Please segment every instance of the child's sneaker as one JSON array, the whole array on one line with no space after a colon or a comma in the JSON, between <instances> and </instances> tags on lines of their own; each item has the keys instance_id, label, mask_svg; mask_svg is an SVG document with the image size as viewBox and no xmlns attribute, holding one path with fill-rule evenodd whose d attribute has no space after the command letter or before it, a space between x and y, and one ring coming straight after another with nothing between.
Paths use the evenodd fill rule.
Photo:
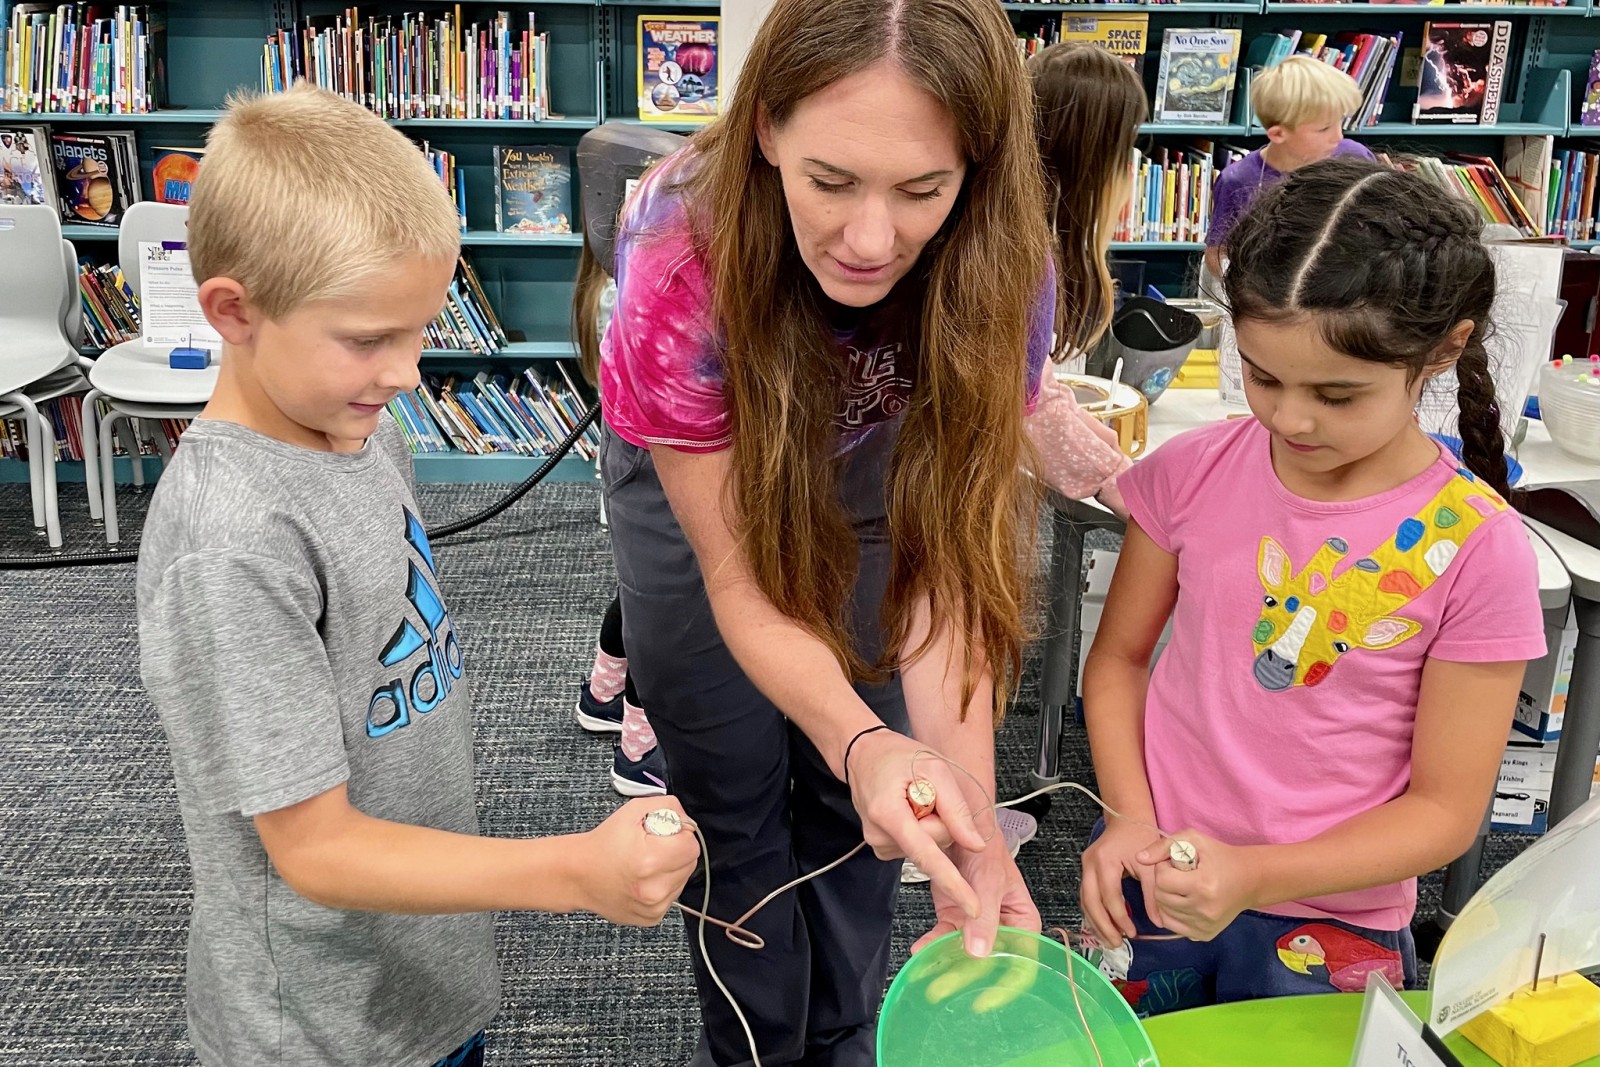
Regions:
<instances>
[{"instance_id":1,"label":"child's sneaker","mask_svg":"<svg viewBox=\"0 0 1600 1067\"><path fill-rule=\"evenodd\" d=\"M614 790L622 796L635 798L640 797L664 795L668 792L665 760L658 746L651 749L638 761L629 760L619 744L614 749L613 765L610 776Z\"/></svg>"},{"instance_id":2,"label":"child's sneaker","mask_svg":"<svg viewBox=\"0 0 1600 1067\"><path fill-rule=\"evenodd\" d=\"M624 697L620 692L609 701L601 702L594 697L589 683L586 679L581 685L580 694L575 710L575 719L582 728L593 733L621 733L624 713L623 705Z\"/></svg>"},{"instance_id":3,"label":"child's sneaker","mask_svg":"<svg viewBox=\"0 0 1600 1067\"><path fill-rule=\"evenodd\" d=\"M1037 837L1038 825L1034 816L1008 808L998 808L996 812L996 818L1010 853L1014 858L1022 846ZM930 877L908 859L903 865L901 879L902 884L916 884L928 882Z\"/></svg>"}]
</instances>

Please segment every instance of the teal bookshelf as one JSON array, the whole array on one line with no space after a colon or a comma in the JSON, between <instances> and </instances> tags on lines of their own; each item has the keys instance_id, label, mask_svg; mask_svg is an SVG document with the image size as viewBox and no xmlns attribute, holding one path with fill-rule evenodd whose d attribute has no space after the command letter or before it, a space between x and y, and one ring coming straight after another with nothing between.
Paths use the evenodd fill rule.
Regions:
<instances>
[{"instance_id":1,"label":"teal bookshelf","mask_svg":"<svg viewBox=\"0 0 1600 1067\"><path fill-rule=\"evenodd\" d=\"M1407 51L1415 48L1426 20L1507 20L1513 24L1512 56L1498 122L1492 126L1415 124L1410 120L1416 89L1393 83L1378 124L1345 133L1379 150L1437 153L1459 151L1501 158L1505 136L1523 135L1600 140L1600 127L1581 127L1576 116L1592 53L1600 44L1600 0L1585 0L1559 7L1525 4L1447 3L1443 4L1309 3L1262 0L1250 3L1180 3L1073 4L1059 3L1002 3L1020 33L1067 14L1148 13L1149 21L1143 74L1149 98L1154 99L1163 31L1172 28L1228 28L1240 30L1242 51L1261 32L1291 28L1331 34L1343 30L1400 31ZM1178 148L1199 139L1249 150L1265 143L1265 130L1255 122L1250 101L1250 70L1239 70L1232 121L1226 124L1145 123L1139 130L1145 150L1162 145ZM1146 280L1170 295L1193 293L1198 276L1200 241L1113 242L1116 259L1144 259Z\"/></svg>"},{"instance_id":2,"label":"teal bookshelf","mask_svg":"<svg viewBox=\"0 0 1600 1067\"><path fill-rule=\"evenodd\" d=\"M425 372L470 373L488 367L522 368L534 362L575 357L569 326L570 301L582 240L579 234L529 237L495 231L492 159L495 145L546 144L575 148L582 133L611 118L638 121L634 102L635 24L639 13L719 11L719 0L504 0L468 6L467 15L505 9L518 19L533 11L540 32L549 33L551 117L540 121L389 119L412 139L455 154L465 176L469 227L462 237L492 305L514 342L493 355L430 349L421 355ZM0 122L135 130L148 191L153 147L200 146L230 93L259 90L262 46L274 29L345 10L345 0L167 0L168 108L149 114L115 115L0 114ZM531 457L447 453L417 455L418 479L439 482L517 482L541 462ZM65 223L62 231L82 255L101 261L115 260L117 229ZM594 476L593 462L567 458L551 476L557 480L586 480ZM361 8L363 15L399 14L420 6L387 0ZM0 482L26 481L25 465L0 461ZM61 464L62 480L82 482L82 464ZM118 481L128 481L132 471L126 460L117 461ZM679 124L665 127L686 133L698 127Z\"/></svg>"}]
</instances>

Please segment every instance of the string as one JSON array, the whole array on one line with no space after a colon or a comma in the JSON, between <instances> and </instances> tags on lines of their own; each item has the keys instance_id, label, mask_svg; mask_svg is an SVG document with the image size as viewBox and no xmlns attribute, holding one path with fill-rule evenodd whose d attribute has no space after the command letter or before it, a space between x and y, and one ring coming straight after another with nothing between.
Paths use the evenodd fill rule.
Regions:
<instances>
[{"instance_id":1,"label":"string","mask_svg":"<svg viewBox=\"0 0 1600 1067\"><path fill-rule=\"evenodd\" d=\"M697 938L702 961L716 986L733 1011L745 1034L751 1055L752 1067L763 1067L752 1030L736 999L721 978L711 960L706 941L707 924L719 926L731 942L747 949L758 950L765 948L765 940L743 925L778 897L843 865L867 847L865 840L827 865L802 875L769 893L732 923L710 916L711 880L709 849L698 825L692 830L700 847L704 877L704 889L701 908L697 910L677 901L671 906L697 920ZM1124 815L1114 809L1092 790L1076 782L1057 782L1006 802L989 799L988 791L969 770L947 757L928 749L919 749L912 755L912 776L915 781L917 761L924 757L937 760L965 775L988 801L978 813L989 814L1000 808L1014 807L1035 798L1067 789L1077 790L1102 808L1107 815L1149 829L1165 842L1173 837L1153 824ZM1105 1064L1090 1030L1072 973L1074 954L1067 931L1057 927L1054 932L1063 938L1068 958L1068 978L1078 1015L1100 1067ZM1180 935L1135 935L1132 940L1178 940ZM998 822L984 840L990 842L998 830Z\"/></svg>"}]
</instances>

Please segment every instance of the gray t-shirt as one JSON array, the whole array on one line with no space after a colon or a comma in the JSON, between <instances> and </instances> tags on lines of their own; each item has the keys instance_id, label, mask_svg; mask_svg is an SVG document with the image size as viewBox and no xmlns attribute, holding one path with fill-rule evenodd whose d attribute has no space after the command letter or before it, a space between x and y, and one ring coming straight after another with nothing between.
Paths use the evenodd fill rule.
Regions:
<instances>
[{"instance_id":1,"label":"gray t-shirt","mask_svg":"<svg viewBox=\"0 0 1600 1067\"><path fill-rule=\"evenodd\" d=\"M347 784L350 803L372 817L470 834L478 833L473 787L471 704L462 658L414 498L410 458L398 428L387 416L360 452L333 454L300 449L227 422L200 419L191 427L154 493L137 566L141 674L169 740L195 885L187 973L190 1038L207 1067L251 1067L258 1064L427 1067L481 1029L498 1009L500 982L490 915L412 916L326 909L297 895L272 868L251 819Z\"/></svg>"}]
</instances>

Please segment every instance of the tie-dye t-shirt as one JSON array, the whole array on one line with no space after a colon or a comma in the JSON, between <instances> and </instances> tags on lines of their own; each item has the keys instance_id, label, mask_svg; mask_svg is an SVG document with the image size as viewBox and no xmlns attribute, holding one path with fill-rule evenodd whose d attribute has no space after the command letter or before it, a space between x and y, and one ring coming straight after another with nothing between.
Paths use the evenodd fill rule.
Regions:
<instances>
[{"instance_id":1,"label":"tie-dye t-shirt","mask_svg":"<svg viewBox=\"0 0 1600 1067\"><path fill-rule=\"evenodd\" d=\"M732 435L719 334L714 322L707 266L694 247L684 204L672 181L693 161L692 146L665 160L640 182L624 209L616 244L617 304L602 343L601 386L606 422L622 437L637 446L664 445L687 452L710 453L729 447ZM877 426L896 418L906 407L913 387L914 359L907 346L919 305L911 283L902 282L882 303L861 311L838 307L833 331L839 357L847 366L847 390L835 418L841 433L840 452L853 447ZM1043 367L1048 360L1055 303L1053 270L1045 279L1035 306L1027 355L1026 410L1033 410Z\"/></svg>"}]
</instances>

